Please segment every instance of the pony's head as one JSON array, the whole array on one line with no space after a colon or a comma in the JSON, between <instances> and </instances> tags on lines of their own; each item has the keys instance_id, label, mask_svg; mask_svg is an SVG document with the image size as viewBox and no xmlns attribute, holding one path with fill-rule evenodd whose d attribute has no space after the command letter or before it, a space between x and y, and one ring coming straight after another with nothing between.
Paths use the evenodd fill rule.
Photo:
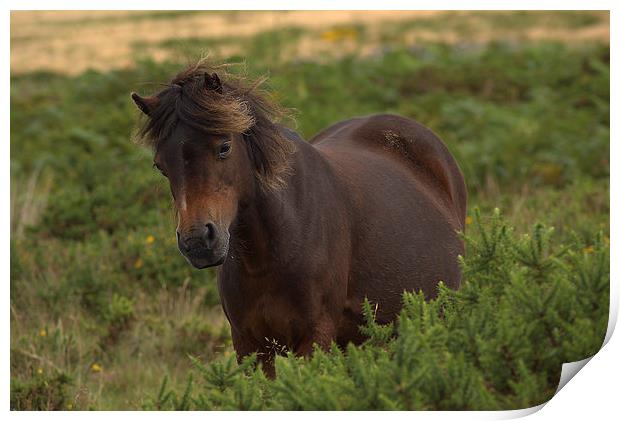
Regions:
<instances>
[{"instance_id":1,"label":"pony's head","mask_svg":"<svg viewBox=\"0 0 620 421\"><path fill-rule=\"evenodd\" d=\"M152 147L154 154L154 166L168 179L178 217L177 238L179 250L194 267L203 268L223 263L228 253L231 227L240 209L255 199L257 192L278 189L284 184L286 174L290 171L289 156L294 150L293 142L284 137L276 122L284 112L257 90L264 79L248 85L243 79L226 74L222 66L214 67L203 60L180 73L158 93L145 97L132 92L131 96L137 107L146 115L146 120L138 132L138 140Z\"/></svg>"}]
</instances>

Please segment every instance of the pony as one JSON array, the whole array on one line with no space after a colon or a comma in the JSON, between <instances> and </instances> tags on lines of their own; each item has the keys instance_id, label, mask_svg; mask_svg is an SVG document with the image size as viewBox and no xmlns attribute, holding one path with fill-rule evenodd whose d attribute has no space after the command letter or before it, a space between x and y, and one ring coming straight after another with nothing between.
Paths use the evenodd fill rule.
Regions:
<instances>
[{"instance_id":1,"label":"pony","mask_svg":"<svg viewBox=\"0 0 620 421\"><path fill-rule=\"evenodd\" d=\"M198 270L217 265L217 282L222 308L230 324L233 344L239 360L255 352L267 376L275 377L274 356L290 350L299 356L310 356L315 345L327 350L333 342L342 347L365 341L357 326L364 323L361 306L365 298L375 305L377 323L390 323L399 314L403 291L422 291L428 300L436 296L439 282L456 289L462 280L457 257L465 252L459 232L464 230L467 196L463 175L444 143L429 129L409 118L387 114L357 117L338 122L307 141L281 122L288 113L261 88L264 78L251 83L246 78L228 73L224 65L217 66L202 60L182 71L152 96L130 94L145 119L136 138L154 150L154 166L168 179L178 219L176 233L179 251Z\"/></svg>"}]
</instances>

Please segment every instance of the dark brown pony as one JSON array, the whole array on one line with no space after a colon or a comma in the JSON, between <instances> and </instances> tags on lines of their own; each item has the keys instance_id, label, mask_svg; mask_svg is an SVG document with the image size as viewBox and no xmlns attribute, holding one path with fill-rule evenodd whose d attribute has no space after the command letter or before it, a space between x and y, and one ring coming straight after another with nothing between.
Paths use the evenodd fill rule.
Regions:
<instances>
[{"instance_id":1,"label":"dark brown pony","mask_svg":"<svg viewBox=\"0 0 620 421\"><path fill-rule=\"evenodd\" d=\"M314 342L325 349L333 340L340 345L363 342L357 326L362 323L361 304L365 297L377 306L376 319L383 324L394 320L400 309L403 291L423 291L426 297L435 297L439 281L458 289L461 277L456 257L464 250L457 231L463 230L466 211L466 188L459 167L441 140L433 132L413 120L395 115L376 115L345 120L325 129L307 142L291 130L277 123L283 112L258 89L258 84L250 85L202 61L179 74L157 94L145 98L133 93L134 102L147 117L138 137L155 149L154 165L168 178L178 216L177 240L180 251L196 269L218 265L218 285L222 306L231 325L234 348L240 358L256 351L267 373L274 376L273 355L285 349L302 356L311 353Z\"/></svg>"}]
</instances>

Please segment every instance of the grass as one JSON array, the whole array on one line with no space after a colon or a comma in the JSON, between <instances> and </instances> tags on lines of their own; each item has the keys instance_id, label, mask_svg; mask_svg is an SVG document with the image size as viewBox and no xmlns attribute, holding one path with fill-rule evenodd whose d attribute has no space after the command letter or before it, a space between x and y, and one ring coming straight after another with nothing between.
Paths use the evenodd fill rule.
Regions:
<instances>
[{"instance_id":1,"label":"grass","mask_svg":"<svg viewBox=\"0 0 620 421\"><path fill-rule=\"evenodd\" d=\"M66 27L67 26L75 26L111 23L128 22L160 20L166 21L167 20L186 17L190 17L200 13L218 13L217 11L182 10L155 10L151 11L135 11L120 15L105 16L81 20L74 19L66 20L55 20L50 22L50 24ZM227 15L233 13L222 11L221 13Z\"/></svg>"},{"instance_id":2,"label":"grass","mask_svg":"<svg viewBox=\"0 0 620 421\"><path fill-rule=\"evenodd\" d=\"M131 89L149 93L157 87L149 82L167 81L185 62L180 57L195 55L203 49L204 40L189 41L169 40L164 46L177 54L170 61L156 62L144 56L133 69L105 72L89 71L75 77L46 73L32 73L11 78L11 407L15 409L139 409L152 402L165 376L168 388L183 390L192 367L188 354L209 362L231 354L229 327L219 307L213 272L192 270L175 250L174 221L166 182L152 170L150 154L129 141L138 115L128 97ZM598 232L609 239L609 45L596 43L565 44L549 42L411 45L388 36L376 53L299 60L286 53L308 33L293 27L282 32L267 32L248 39L223 39L218 42L239 47L230 60L246 60L250 74L270 73L270 87L284 105L297 109L297 129L306 139L328 125L347 117L378 112L392 112L412 117L433 129L448 145L465 173L472 208L478 205L484 214L498 206L517 233L527 233L535 219L555 228L554 243L572 245L577 235L585 248L595 245ZM593 20L591 13L560 13L483 15L490 26L524 28L552 19L564 28L579 28ZM337 29L347 41L361 45L369 34L362 28ZM479 24L454 15L450 21L465 28ZM424 23L440 28L447 22ZM329 41L335 50L340 41Z\"/></svg>"},{"instance_id":3,"label":"grass","mask_svg":"<svg viewBox=\"0 0 620 421\"><path fill-rule=\"evenodd\" d=\"M433 30L452 30L464 35L486 30L517 30L521 31L543 26L549 29L575 29L592 25L601 21L601 13L594 11L542 11L538 12L528 11L480 11L478 12L452 12L427 19L423 19L407 22L397 25L395 29L399 31L418 28ZM469 19L459 19L465 15Z\"/></svg>"}]
</instances>

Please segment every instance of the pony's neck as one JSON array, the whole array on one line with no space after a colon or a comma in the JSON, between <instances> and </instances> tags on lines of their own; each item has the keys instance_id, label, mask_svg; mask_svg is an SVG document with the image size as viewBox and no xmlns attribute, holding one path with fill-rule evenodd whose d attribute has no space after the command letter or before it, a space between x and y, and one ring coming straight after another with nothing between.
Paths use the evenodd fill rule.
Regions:
<instances>
[{"instance_id":1,"label":"pony's neck","mask_svg":"<svg viewBox=\"0 0 620 421\"><path fill-rule=\"evenodd\" d=\"M329 176L330 171L325 160L315 148L300 138L290 140L295 142L296 152L289 157L292 171L287 177L285 186L275 191L265 191L258 187L255 199L239 211L236 224L231 236L231 247L229 255L242 269L249 276L263 276L289 265L308 252L306 248L316 234L318 221L322 218L321 213L325 211L320 204L332 199L330 189L324 187L330 183Z\"/></svg>"}]
</instances>

